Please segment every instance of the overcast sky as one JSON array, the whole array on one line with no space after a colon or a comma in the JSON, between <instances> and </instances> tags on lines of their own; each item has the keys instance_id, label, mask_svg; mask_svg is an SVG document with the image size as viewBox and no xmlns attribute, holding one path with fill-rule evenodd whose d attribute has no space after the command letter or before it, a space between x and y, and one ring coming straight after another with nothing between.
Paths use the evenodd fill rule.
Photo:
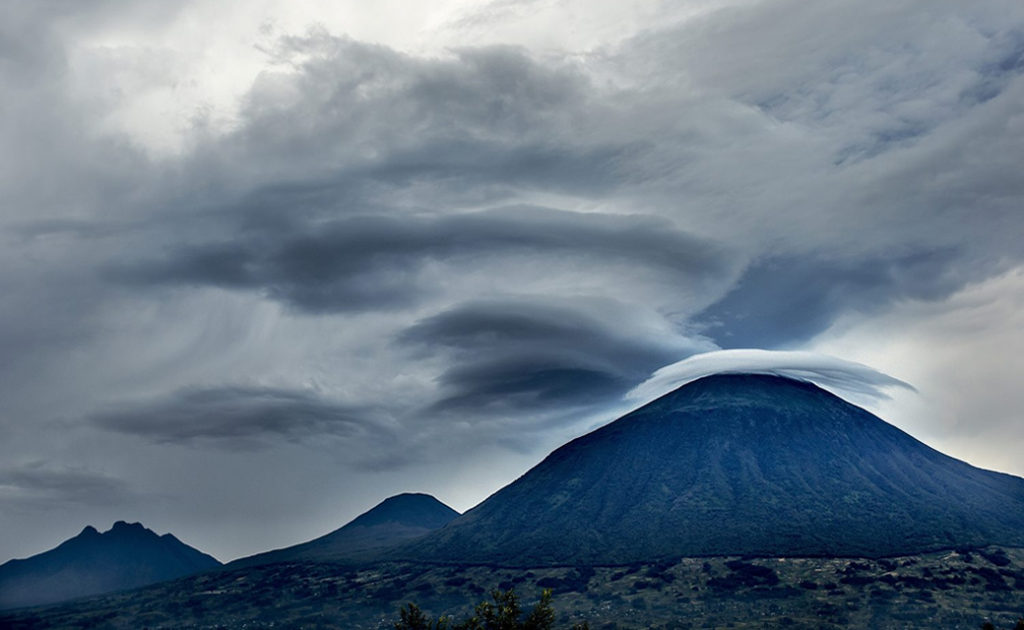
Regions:
<instances>
[{"instance_id":1,"label":"overcast sky","mask_svg":"<svg viewBox=\"0 0 1024 630\"><path fill-rule=\"evenodd\" d=\"M0 0L0 561L43 551L91 524L106 530L114 520L140 521L226 560L320 536L398 491L427 491L460 511L471 507L565 441L631 408L629 393L660 369L702 352L746 348L821 353L864 364L907 384L857 401L935 448L980 466L1024 475L1024 364L1024 5L1018 0L720 1L516 0L410 2Z\"/></svg>"}]
</instances>

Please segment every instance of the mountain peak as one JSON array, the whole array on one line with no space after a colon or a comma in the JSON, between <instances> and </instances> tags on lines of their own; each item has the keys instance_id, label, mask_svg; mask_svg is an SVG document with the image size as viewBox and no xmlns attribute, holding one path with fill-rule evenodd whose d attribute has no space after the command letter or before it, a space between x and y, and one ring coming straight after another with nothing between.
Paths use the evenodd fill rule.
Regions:
<instances>
[{"instance_id":1,"label":"mountain peak","mask_svg":"<svg viewBox=\"0 0 1024 630\"><path fill-rule=\"evenodd\" d=\"M421 527L434 528L441 527L459 514L431 495L422 493L403 493L386 499L370 510L353 520L349 525L356 526L370 526L391 523Z\"/></svg>"},{"instance_id":2,"label":"mountain peak","mask_svg":"<svg viewBox=\"0 0 1024 630\"><path fill-rule=\"evenodd\" d=\"M765 394L780 395L784 392L788 392L792 395L799 393L815 396L826 396L842 400L830 392L809 381L786 376L763 373L733 372L722 372L695 379L660 398L683 396L694 398L701 396L717 395L722 396L721 402L726 404L737 403L749 398L764 396Z\"/></svg>"},{"instance_id":3,"label":"mountain peak","mask_svg":"<svg viewBox=\"0 0 1024 630\"><path fill-rule=\"evenodd\" d=\"M129 523L120 519L114 523L112 527L107 533L124 533L133 532L138 533L149 532L152 530L149 530L140 523L136 522Z\"/></svg>"},{"instance_id":4,"label":"mountain peak","mask_svg":"<svg viewBox=\"0 0 1024 630\"><path fill-rule=\"evenodd\" d=\"M86 526L78 536L65 541L53 549L26 559L12 560L0 566L0 608L51 603L71 598L125 589L192 574L221 566L218 561L169 535L159 536L139 523L117 521L108 532L100 533L93 526Z\"/></svg>"},{"instance_id":5,"label":"mountain peak","mask_svg":"<svg viewBox=\"0 0 1024 630\"><path fill-rule=\"evenodd\" d=\"M725 373L697 379L554 451L541 463L444 528L395 552L395 557L518 565L565 564L612 564L660 560L668 557L714 555L772 555L881 556L987 544L1021 544L1024 540L1024 479L978 469L939 453L872 414L809 382L768 374Z\"/></svg>"},{"instance_id":6,"label":"mountain peak","mask_svg":"<svg viewBox=\"0 0 1024 630\"><path fill-rule=\"evenodd\" d=\"M459 516L457 512L430 495L421 493L403 493L386 499L340 528L313 540L286 548L259 554L234 561L230 566L249 566L299 560L324 560L339 561L362 560L373 557L383 550L422 536L440 528Z\"/></svg>"}]
</instances>

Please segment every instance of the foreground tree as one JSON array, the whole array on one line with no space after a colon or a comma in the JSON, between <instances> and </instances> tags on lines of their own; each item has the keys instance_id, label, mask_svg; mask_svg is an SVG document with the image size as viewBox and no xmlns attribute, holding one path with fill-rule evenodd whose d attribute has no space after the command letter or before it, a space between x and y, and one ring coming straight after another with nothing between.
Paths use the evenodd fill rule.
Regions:
<instances>
[{"instance_id":1,"label":"foreground tree","mask_svg":"<svg viewBox=\"0 0 1024 630\"><path fill-rule=\"evenodd\" d=\"M555 613L551 603L551 589L544 590L540 600L529 613L524 616L518 598L513 589L506 591L496 590L492 592L492 602L484 601L476 606L472 617L459 623L453 623L450 617L442 616L435 620L430 619L416 604L412 603L400 608L400 620L394 623L395 630L550 630L554 627ZM590 630L587 623L573 625L572 630Z\"/></svg>"},{"instance_id":2,"label":"foreground tree","mask_svg":"<svg viewBox=\"0 0 1024 630\"><path fill-rule=\"evenodd\" d=\"M400 610L400 620L394 623L395 630L447 630L449 627L447 618L443 616L437 620L431 621L415 603L409 603L408 606L402 606Z\"/></svg>"}]
</instances>

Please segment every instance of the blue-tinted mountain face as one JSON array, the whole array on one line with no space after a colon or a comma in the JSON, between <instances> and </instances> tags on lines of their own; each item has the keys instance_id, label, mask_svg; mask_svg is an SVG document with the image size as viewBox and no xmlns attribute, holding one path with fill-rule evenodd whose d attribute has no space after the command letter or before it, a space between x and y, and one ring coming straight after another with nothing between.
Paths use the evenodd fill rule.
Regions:
<instances>
[{"instance_id":1,"label":"blue-tinted mountain face","mask_svg":"<svg viewBox=\"0 0 1024 630\"><path fill-rule=\"evenodd\" d=\"M456 562L518 565L627 563L683 556L750 554L769 555L885 556L972 545L1024 543L1024 479L983 470L937 452L875 416L811 384L773 375L714 375L692 382L608 425L563 446L517 480L441 530L400 549L396 557Z\"/></svg>"},{"instance_id":2,"label":"blue-tinted mountain face","mask_svg":"<svg viewBox=\"0 0 1024 630\"><path fill-rule=\"evenodd\" d=\"M305 543L244 558L230 563L229 567L253 566L281 562L312 561L351 561L372 559L383 550L422 536L443 526L458 516L457 512L430 495L417 493L404 493L387 499L342 527L321 537Z\"/></svg>"},{"instance_id":3,"label":"blue-tinted mountain face","mask_svg":"<svg viewBox=\"0 0 1024 630\"><path fill-rule=\"evenodd\" d=\"M89 525L77 536L46 552L24 559L12 560L0 566L0 608L52 603L77 597L131 588L192 574L221 566L217 560L183 543L170 534L160 536L138 523L129 524L119 520L108 532L100 533Z\"/></svg>"},{"instance_id":4,"label":"blue-tinted mountain face","mask_svg":"<svg viewBox=\"0 0 1024 630\"><path fill-rule=\"evenodd\" d=\"M438 529L460 515L460 514L431 495L419 493L404 493L386 499L372 509L353 520L345 527L371 527L384 524L396 524L429 529Z\"/></svg>"}]
</instances>

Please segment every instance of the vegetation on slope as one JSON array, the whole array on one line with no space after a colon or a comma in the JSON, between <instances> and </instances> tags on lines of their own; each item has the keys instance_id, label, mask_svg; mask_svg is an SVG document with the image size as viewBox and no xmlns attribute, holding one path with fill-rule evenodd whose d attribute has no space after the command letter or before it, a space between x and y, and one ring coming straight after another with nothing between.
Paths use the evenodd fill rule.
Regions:
<instances>
[{"instance_id":1,"label":"vegetation on slope","mask_svg":"<svg viewBox=\"0 0 1024 630\"><path fill-rule=\"evenodd\" d=\"M483 601L477 605L472 616L461 622L455 623L447 615L432 620L414 602L402 607L400 611L400 620L394 623L395 630L551 630L554 626L556 615L551 603L551 589L544 589L540 600L528 614L522 611L514 588L506 591L495 590L491 593L493 602ZM572 625L572 630L589 630L589 625L585 622Z\"/></svg>"}]
</instances>

